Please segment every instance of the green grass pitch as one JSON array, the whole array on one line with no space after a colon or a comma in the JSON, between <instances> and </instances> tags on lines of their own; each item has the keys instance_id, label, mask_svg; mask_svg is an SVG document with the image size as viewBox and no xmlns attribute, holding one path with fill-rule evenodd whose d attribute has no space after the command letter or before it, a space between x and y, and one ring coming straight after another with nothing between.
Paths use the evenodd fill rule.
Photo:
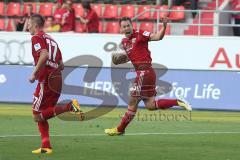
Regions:
<instances>
[{"instance_id":1,"label":"green grass pitch","mask_svg":"<svg viewBox=\"0 0 240 160\"><path fill-rule=\"evenodd\" d=\"M50 132L53 151L53 155L33 155L31 151L39 147L40 143L40 138L38 134L37 125L33 122L31 114L31 105L0 104L0 160L240 160L240 154L239 150L240 146L240 112L234 112L193 111L191 115L185 111L180 110L157 111L151 112L144 109L140 109L134 120L130 125L126 131L126 136L110 137L103 134L104 128L113 127L119 123L120 117L127 110L123 108L118 108L107 114L99 118L84 122L76 121L64 121L58 118L50 119ZM91 110L92 108L83 106L83 110Z\"/></svg>"}]
</instances>

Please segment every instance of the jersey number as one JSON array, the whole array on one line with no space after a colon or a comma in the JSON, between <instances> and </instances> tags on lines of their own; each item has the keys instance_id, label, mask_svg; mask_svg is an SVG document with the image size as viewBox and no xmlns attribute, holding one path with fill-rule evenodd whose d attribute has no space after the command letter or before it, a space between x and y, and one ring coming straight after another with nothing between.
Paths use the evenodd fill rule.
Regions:
<instances>
[{"instance_id":1,"label":"jersey number","mask_svg":"<svg viewBox=\"0 0 240 160\"><path fill-rule=\"evenodd\" d=\"M55 60L57 52L57 44L53 41L49 40L51 39L46 39L47 44L48 42L49 50L49 60L51 60L55 62ZM52 46L53 48L53 54L52 51Z\"/></svg>"}]
</instances>

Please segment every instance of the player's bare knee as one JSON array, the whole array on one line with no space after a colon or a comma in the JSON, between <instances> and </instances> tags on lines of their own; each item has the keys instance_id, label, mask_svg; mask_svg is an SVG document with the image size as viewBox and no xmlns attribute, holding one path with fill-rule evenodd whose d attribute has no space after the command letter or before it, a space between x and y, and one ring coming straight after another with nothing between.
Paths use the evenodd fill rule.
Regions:
<instances>
[{"instance_id":1,"label":"player's bare knee","mask_svg":"<svg viewBox=\"0 0 240 160\"><path fill-rule=\"evenodd\" d=\"M137 106L140 100L138 98L132 97L131 97L129 102L129 106Z\"/></svg>"},{"instance_id":2,"label":"player's bare knee","mask_svg":"<svg viewBox=\"0 0 240 160\"><path fill-rule=\"evenodd\" d=\"M34 122L39 122L38 119L39 118L33 117Z\"/></svg>"},{"instance_id":3,"label":"player's bare knee","mask_svg":"<svg viewBox=\"0 0 240 160\"><path fill-rule=\"evenodd\" d=\"M39 122L43 121L40 115L34 115L33 118L34 122Z\"/></svg>"},{"instance_id":4,"label":"player's bare knee","mask_svg":"<svg viewBox=\"0 0 240 160\"><path fill-rule=\"evenodd\" d=\"M147 105L145 106L147 110L148 109L150 111L156 110L156 107L152 105Z\"/></svg>"}]
</instances>

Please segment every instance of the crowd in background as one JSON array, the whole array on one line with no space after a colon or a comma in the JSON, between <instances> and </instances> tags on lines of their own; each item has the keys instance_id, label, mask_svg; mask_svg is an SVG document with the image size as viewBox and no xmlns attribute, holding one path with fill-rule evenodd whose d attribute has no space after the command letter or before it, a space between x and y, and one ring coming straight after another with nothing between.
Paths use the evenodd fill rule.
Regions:
<instances>
[{"instance_id":1,"label":"crowd in background","mask_svg":"<svg viewBox=\"0 0 240 160\"><path fill-rule=\"evenodd\" d=\"M81 16L75 17L75 12L73 6L73 0L55 0L53 10L54 8L53 14L50 16L45 17L46 21L44 29L47 32L71 32L76 31L76 24L75 26L76 19L82 23L83 29L84 30L80 32L96 33L100 32L99 31L99 23L100 19L97 13L91 8L91 4L87 1L81 1L82 7L84 10L84 14L81 18ZM30 3L28 4L27 5L27 11L25 14L15 21L12 21L13 31L27 31L27 26L29 18L33 13L33 7L31 3ZM177 6L189 4L189 9L194 10L200 9L199 8L199 0L172 0L170 5ZM231 0L232 10L235 11L240 11L240 0ZM240 25L240 13L233 13L232 20L233 24ZM234 28L233 26L233 35L238 36L240 36L240 28L239 26L235 26ZM169 3L169 0L163 0L161 1L161 5L165 5ZM196 18L197 12L192 12L192 18Z\"/></svg>"},{"instance_id":2,"label":"crowd in background","mask_svg":"<svg viewBox=\"0 0 240 160\"><path fill-rule=\"evenodd\" d=\"M60 0L56 0L55 2L54 11L52 16L45 17L45 22L44 31L47 32L71 32L75 31L75 18L79 18L81 22L85 25L85 32L92 33L98 33L99 23L99 18L97 14L91 7L90 3L87 1L82 2L82 6L84 10L84 16L75 17L75 12L73 6L72 8L73 2L72 0L64 0L66 1ZM13 24L14 28L14 30L19 31L27 31L27 26L29 19L29 18L33 13L33 8L32 4L28 4L27 7L27 13L20 19Z\"/></svg>"}]
</instances>

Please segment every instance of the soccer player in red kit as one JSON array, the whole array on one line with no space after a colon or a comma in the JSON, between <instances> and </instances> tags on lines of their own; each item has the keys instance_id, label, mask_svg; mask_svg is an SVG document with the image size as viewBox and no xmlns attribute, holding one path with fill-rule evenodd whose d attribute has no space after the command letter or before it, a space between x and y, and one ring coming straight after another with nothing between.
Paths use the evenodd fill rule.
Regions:
<instances>
[{"instance_id":1,"label":"soccer player in red kit","mask_svg":"<svg viewBox=\"0 0 240 160\"><path fill-rule=\"evenodd\" d=\"M76 113L80 113L80 107L78 103L75 99L71 102L65 105L59 106L55 106L60 96L62 83L61 70L63 70L63 64L61 52L58 45L54 39L50 36L43 32L44 23L44 19L41 15L37 14L33 14L30 18L28 25L28 29L32 36L31 40L32 42L32 53L34 60L35 64L35 68L31 75L29 79L30 82L33 83L38 79L38 83L34 95L34 99L32 107L33 113L33 118L35 122L37 122L39 130L41 137L42 143L42 147L31 152L37 154L45 153L48 154L52 153L52 149L50 144L49 133L49 125L47 120L60 114L66 112L70 111ZM51 82L54 86L49 85Z\"/></svg>"},{"instance_id":2,"label":"soccer player in red kit","mask_svg":"<svg viewBox=\"0 0 240 160\"><path fill-rule=\"evenodd\" d=\"M127 126L132 120L136 114L138 105L142 99L146 108L150 110L166 109L175 106L179 106L189 111L193 110L191 107L184 99L155 99L156 92L155 87L156 89L156 77L154 69L152 67L152 61L150 52L148 48L148 41L158 41L163 39L168 21L167 17L162 18L161 20L163 24L162 28L159 32L155 33L151 33L147 31L139 30L134 30L132 24L131 19L127 17L124 17L119 20L119 23L121 32L125 34L125 38L123 38L122 43L123 48L126 53L117 54L113 54L112 59L113 63L117 65L131 61L135 69L136 75L137 75L134 82L134 86L131 94L128 106L128 110L123 117L119 125L115 128L105 129L105 133L111 136L120 135L124 133Z\"/></svg>"}]
</instances>

